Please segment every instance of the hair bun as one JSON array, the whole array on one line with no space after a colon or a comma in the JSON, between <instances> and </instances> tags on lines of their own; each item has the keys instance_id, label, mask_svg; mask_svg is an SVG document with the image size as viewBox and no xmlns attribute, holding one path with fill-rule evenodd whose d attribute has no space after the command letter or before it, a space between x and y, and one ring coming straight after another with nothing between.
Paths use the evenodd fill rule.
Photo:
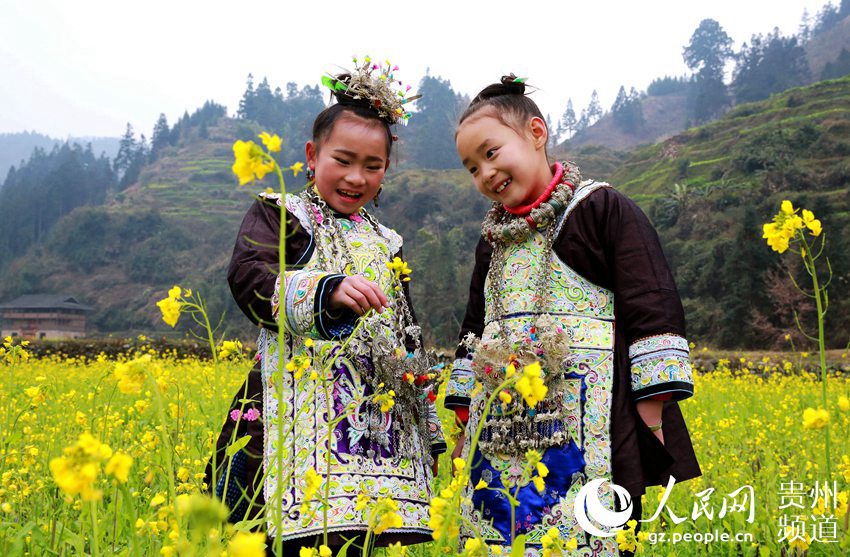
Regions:
<instances>
[{"instance_id":1,"label":"hair bun","mask_svg":"<svg viewBox=\"0 0 850 557\"><path fill-rule=\"evenodd\" d=\"M524 78L518 78L512 73L501 77L500 82L492 84L484 88L473 100L471 104L475 104L490 98L506 95L525 95L526 86Z\"/></svg>"},{"instance_id":2,"label":"hair bun","mask_svg":"<svg viewBox=\"0 0 850 557\"><path fill-rule=\"evenodd\" d=\"M351 73L341 73L333 77L333 87L331 90L333 96L339 104L350 105L358 105L371 108L371 104L367 99L354 97L348 92L347 88L351 81ZM341 84L345 87L337 87L337 84Z\"/></svg>"}]
</instances>

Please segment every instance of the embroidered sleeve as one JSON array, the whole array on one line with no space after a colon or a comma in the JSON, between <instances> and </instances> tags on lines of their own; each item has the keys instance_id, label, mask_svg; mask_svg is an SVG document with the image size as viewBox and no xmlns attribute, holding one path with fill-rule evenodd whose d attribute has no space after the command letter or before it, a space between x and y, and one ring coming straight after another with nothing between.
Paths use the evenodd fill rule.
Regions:
<instances>
[{"instance_id":1,"label":"embroidered sleeve","mask_svg":"<svg viewBox=\"0 0 850 557\"><path fill-rule=\"evenodd\" d=\"M329 310L329 301L332 291L346 275L328 273L320 270L291 270L285 272L285 286L282 293L279 275L276 281L274 292L271 301L273 318L277 321L282 303L285 311L282 323L286 331L294 335L326 340L337 340L347 337L355 327L357 316L352 310L346 308L335 314Z\"/></svg>"},{"instance_id":2,"label":"embroidered sleeve","mask_svg":"<svg viewBox=\"0 0 850 557\"><path fill-rule=\"evenodd\" d=\"M682 400L693 395L694 390L688 343L685 338L674 334L662 334L638 340L629 347L629 355L631 371L633 397L636 401L658 395L669 394L673 400Z\"/></svg>"},{"instance_id":3,"label":"embroidered sleeve","mask_svg":"<svg viewBox=\"0 0 850 557\"><path fill-rule=\"evenodd\" d=\"M466 357L455 359L452 369L452 373L446 387L444 407L451 409L468 407L471 402L472 392L475 385L475 375L472 369L472 360Z\"/></svg>"},{"instance_id":4,"label":"embroidered sleeve","mask_svg":"<svg viewBox=\"0 0 850 557\"><path fill-rule=\"evenodd\" d=\"M428 421L430 436L430 442L431 454L435 456L446 452L447 448L441 420L440 420L435 403L429 400L428 409Z\"/></svg>"}]
</instances>

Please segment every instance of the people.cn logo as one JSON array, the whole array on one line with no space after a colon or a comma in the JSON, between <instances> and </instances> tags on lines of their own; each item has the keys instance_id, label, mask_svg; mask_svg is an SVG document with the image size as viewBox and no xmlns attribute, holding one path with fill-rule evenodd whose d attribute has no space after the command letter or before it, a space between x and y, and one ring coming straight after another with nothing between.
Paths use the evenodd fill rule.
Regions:
<instances>
[{"instance_id":1,"label":"people.cn logo","mask_svg":"<svg viewBox=\"0 0 850 557\"><path fill-rule=\"evenodd\" d=\"M594 479L583 486L578 493L574 505L574 513L580 527L588 534L599 537L611 537L617 534L631 517L632 511L632 502L631 497L627 490L621 486L611 483L609 485L617 498L620 511L616 511L605 507L599 497L599 488L607 480L603 479Z\"/></svg>"}]
</instances>

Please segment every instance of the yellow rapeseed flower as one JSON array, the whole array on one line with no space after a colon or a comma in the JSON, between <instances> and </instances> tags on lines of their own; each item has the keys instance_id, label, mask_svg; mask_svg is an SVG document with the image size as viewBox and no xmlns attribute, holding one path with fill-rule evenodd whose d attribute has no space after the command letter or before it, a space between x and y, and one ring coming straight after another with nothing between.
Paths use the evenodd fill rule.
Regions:
<instances>
[{"instance_id":1,"label":"yellow rapeseed flower","mask_svg":"<svg viewBox=\"0 0 850 557\"><path fill-rule=\"evenodd\" d=\"M265 548L266 546L264 533L243 532L239 531L229 542L227 548L227 553L228 557L266 557Z\"/></svg>"},{"instance_id":2,"label":"yellow rapeseed flower","mask_svg":"<svg viewBox=\"0 0 850 557\"><path fill-rule=\"evenodd\" d=\"M117 364L114 371L114 375L118 382L118 387L121 392L127 394L132 394L139 393L144 385L149 371L156 377L157 373L157 366L152 362L152 358L150 354L145 354L128 362L122 362Z\"/></svg>"},{"instance_id":3,"label":"yellow rapeseed flower","mask_svg":"<svg viewBox=\"0 0 850 557\"><path fill-rule=\"evenodd\" d=\"M270 152L280 152L282 143L282 140L277 134L271 135L267 132L263 132L258 136L261 140L263 144L268 150Z\"/></svg>"},{"instance_id":4,"label":"yellow rapeseed flower","mask_svg":"<svg viewBox=\"0 0 850 557\"><path fill-rule=\"evenodd\" d=\"M162 314L162 318L170 327L175 327L180 316L183 304L179 300L169 296L157 302L156 304L159 308Z\"/></svg>"},{"instance_id":5,"label":"yellow rapeseed flower","mask_svg":"<svg viewBox=\"0 0 850 557\"><path fill-rule=\"evenodd\" d=\"M465 541L464 550L462 554L465 557L486 557L488 553L487 546L478 538L470 538Z\"/></svg>"},{"instance_id":6,"label":"yellow rapeseed flower","mask_svg":"<svg viewBox=\"0 0 850 557\"><path fill-rule=\"evenodd\" d=\"M379 498L373 509L369 519L369 525L377 536L390 528L398 528L402 527L403 523L401 516L397 513L398 509L398 503L390 497Z\"/></svg>"},{"instance_id":7,"label":"yellow rapeseed flower","mask_svg":"<svg viewBox=\"0 0 850 557\"><path fill-rule=\"evenodd\" d=\"M838 400L838 407L842 412L846 412L850 411L850 399L849 397L841 395Z\"/></svg>"},{"instance_id":8,"label":"yellow rapeseed flower","mask_svg":"<svg viewBox=\"0 0 850 557\"><path fill-rule=\"evenodd\" d=\"M804 410L803 417L803 427L806 429L821 429L825 427L829 420L829 415L827 411L821 408L815 409L809 407Z\"/></svg>"},{"instance_id":9,"label":"yellow rapeseed flower","mask_svg":"<svg viewBox=\"0 0 850 557\"><path fill-rule=\"evenodd\" d=\"M234 143L233 148L235 160L232 169L239 179L240 185L244 185L256 179L262 180L265 175L275 170L275 162L266 158L267 156L259 146L252 141L243 141L239 140Z\"/></svg>"},{"instance_id":10,"label":"yellow rapeseed flower","mask_svg":"<svg viewBox=\"0 0 850 557\"><path fill-rule=\"evenodd\" d=\"M386 262L385 265L393 272L395 280L409 281L410 279L408 275L412 272L405 261L398 257L396 257L390 262Z\"/></svg>"},{"instance_id":11,"label":"yellow rapeseed flower","mask_svg":"<svg viewBox=\"0 0 850 557\"><path fill-rule=\"evenodd\" d=\"M529 365L523 367L523 374L517 382L515 388L529 406L533 408L546 396L548 389L541 378L542 370L539 362L535 362Z\"/></svg>"},{"instance_id":12,"label":"yellow rapeseed flower","mask_svg":"<svg viewBox=\"0 0 850 557\"><path fill-rule=\"evenodd\" d=\"M322 484L322 478L313 467L307 470L305 477L305 484L303 497L303 501L301 507L301 512L306 513L309 507L309 503L312 501Z\"/></svg>"},{"instance_id":13,"label":"yellow rapeseed flower","mask_svg":"<svg viewBox=\"0 0 850 557\"><path fill-rule=\"evenodd\" d=\"M109 446L101 443L89 433L82 433L75 444L65 448L62 456L51 459L49 466L54 480L59 488L69 497L80 495L84 501L99 500L103 493L95 487L101 468L101 463L112 456L112 451Z\"/></svg>"},{"instance_id":14,"label":"yellow rapeseed flower","mask_svg":"<svg viewBox=\"0 0 850 557\"><path fill-rule=\"evenodd\" d=\"M224 360L231 358L239 358L242 354L242 344L238 339L233 341L223 341L220 347L219 354L219 359Z\"/></svg>"},{"instance_id":15,"label":"yellow rapeseed flower","mask_svg":"<svg viewBox=\"0 0 850 557\"><path fill-rule=\"evenodd\" d=\"M133 460L130 456L117 451L108 462L105 468L105 474L114 476L119 483L127 483L129 473Z\"/></svg>"},{"instance_id":16,"label":"yellow rapeseed flower","mask_svg":"<svg viewBox=\"0 0 850 557\"><path fill-rule=\"evenodd\" d=\"M297 176L299 173L303 171L304 163L299 161L291 165L289 168L293 172L293 176Z\"/></svg>"}]
</instances>

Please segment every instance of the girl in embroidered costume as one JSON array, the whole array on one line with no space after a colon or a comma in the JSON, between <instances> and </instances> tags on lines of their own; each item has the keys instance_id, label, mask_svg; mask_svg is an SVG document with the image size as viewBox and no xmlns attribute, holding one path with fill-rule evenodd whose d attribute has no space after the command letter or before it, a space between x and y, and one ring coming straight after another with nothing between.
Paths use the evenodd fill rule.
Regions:
<instances>
[{"instance_id":1,"label":"girl in embroidered costume","mask_svg":"<svg viewBox=\"0 0 850 557\"><path fill-rule=\"evenodd\" d=\"M436 456L446 449L431 392L405 398L396 358L417 362L428 360L421 351L420 334L407 301L408 290L390 264L401 255L402 238L365 211L364 205L377 197L389 160L393 137L389 125L399 120L399 113L376 110L372 100L388 97L389 84L364 67L353 73L326 79L337 101L315 118L312 140L306 143L307 164L315 178L301 195L261 194L243 220L227 275L235 300L250 319L262 327L258 344L259 362L237 394L217 445L217 493L231 506L231 520L256 517L263 510L271 545L282 545L282 555L298 555L300 546L317 547L329 531L328 544L335 553L349 538L359 538L347 553L355 556L371 520L364 499L394 498L398 517L383 524L376 545L420 543L429 539L428 506ZM249 434L251 442L231 458L225 452L228 444ZM286 272L278 274L278 237L285 232ZM394 389L397 394L393 401L359 403L366 397ZM316 387L317 375L330 363L326 387ZM285 329L285 347L277 346L277 323ZM279 370L281 359L292 364L287 371ZM321 505L328 488L327 513ZM328 479L328 450L331 463Z\"/></svg>"},{"instance_id":2,"label":"girl in embroidered costume","mask_svg":"<svg viewBox=\"0 0 850 557\"><path fill-rule=\"evenodd\" d=\"M471 503L465 513L477 534L490 544L510 547L513 535L526 535L527 555L540 555L543 536L555 525L564 539L576 538L580 555L617 555L618 547L614 537L592 536L581 528L572 509L579 489L598 477L626 488L632 497L632 518L641 517L640 498L646 486L666 482L671 475L679 482L701 474L677 402L694 394L682 306L653 228L637 205L605 183L583 180L572 162L549 164L545 147L549 134L538 106L525 95L524 80L509 76L479 92L461 117L456 134L456 147L478 190L495 203L486 218L476 252L468 304L460 335L461 340L444 400L468 431L475 431L482 414L492 366L476 365L476 349L482 362L492 362L495 345L503 345L505 362L530 337L560 334L559 356L566 354L556 372L546 370L547 394L534 409L519 405L512 414L495 410L488 419L473 461L469 486L488 484L491 489L470 490ZM528 449L537 450L549 472L542 487L521 474ZM519 502L513 525L510 505L498 489L507 487ZM453 454L468 456L471 441L461 436ZM613 511L615 506L610 488L599 497ZM476 375L486 387L475 393Z\"/></svg>"}]
</instances>

